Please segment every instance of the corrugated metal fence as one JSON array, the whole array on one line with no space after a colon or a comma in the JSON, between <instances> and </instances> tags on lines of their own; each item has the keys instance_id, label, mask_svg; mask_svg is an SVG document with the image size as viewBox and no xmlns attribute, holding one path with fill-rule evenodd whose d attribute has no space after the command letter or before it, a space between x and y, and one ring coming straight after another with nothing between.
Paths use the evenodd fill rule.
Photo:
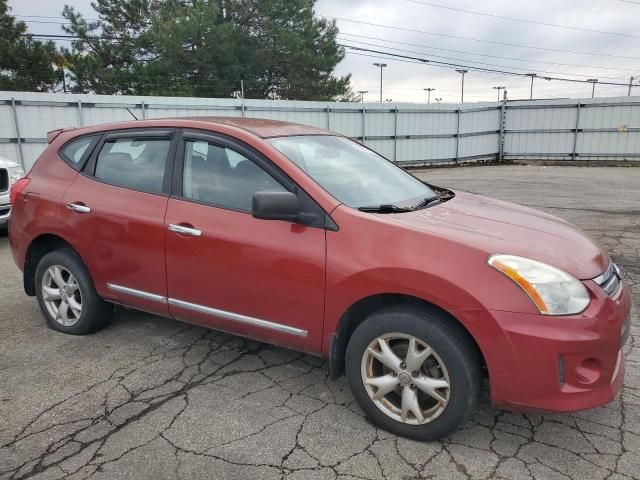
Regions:
<instances>
[{"instance_id":1,"label":"corrugated metal fence","mask_svg":"<svg viewBox=\"0 0 640 480\"><path fill-rule=\"evenodd\" d=\"M127 108L140 119L179 116L236 116L257 117L290 121L329 129L363 142L388 158L404 165L420 165L512 159L597 160L640 160L640 100L633 97L515 101L458 105L453 104L335 103L296 101L224 99L176 97L149 97L0 92L0 156L21 161L28 169L46 145L46 132L61 127L85 126L133 119Z\"/></svg>"}]
</instances>

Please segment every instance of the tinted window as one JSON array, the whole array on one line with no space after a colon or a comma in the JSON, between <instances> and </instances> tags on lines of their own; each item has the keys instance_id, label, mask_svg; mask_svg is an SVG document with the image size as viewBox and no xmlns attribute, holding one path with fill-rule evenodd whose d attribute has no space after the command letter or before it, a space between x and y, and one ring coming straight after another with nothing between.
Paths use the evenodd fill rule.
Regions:
<instances>
[{"instance_id":1,"label":"tinted window","mask_svg":"<svg viewBox=\"0 0 640 480\"><path fill-rule=\"evenodd\" d=\"M96 162L95 177L105 182L115 185L150 193L161 193L163 188L164 173L171 140L162 138L119 138L106 141L101 149Z\"/></svg>"},{"instance_id":2,"label":"tinted window","mask_svg":"<svg viewBox=\"0 0 640 480\"><path fill-rule=\"evenodd\" d=\"M93 147L98 139L98 136L88 136L80 138L69 143L60 151L61 155L73 168L78 169L81 167L81 163Z\"/></svg>"},{"instance_id":3,"label":"tinted window","mask_svg":"<svg viewBox=\"0 0 640 480\"><path fill-rule=\"evenodd\" d=\"M254 192L271 190L286 191L283 187L257 164L235 151L203 141L197 141L187 140L185 146L185 155L183 181L183 197L231 209L250 211Z\"/></svg>"}]
</instances>

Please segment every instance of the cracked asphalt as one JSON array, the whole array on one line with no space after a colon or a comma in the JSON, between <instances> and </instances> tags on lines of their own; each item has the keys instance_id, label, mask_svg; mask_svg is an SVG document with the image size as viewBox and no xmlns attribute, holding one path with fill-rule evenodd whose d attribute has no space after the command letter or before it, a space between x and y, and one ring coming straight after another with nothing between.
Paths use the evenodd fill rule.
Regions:
<instances>
[{"instance_id":1,"label":"cracked asphalt","mask_svg":"<svg viewBox=\"0 0 640 480\"><path fill-rule=\"evenodd\" d=\"M627 370L623 392L612 404L594 410L568 415L513 414L490 408L486 390L480 411L461 431L441 442L421 443L399 438L369 424L351 396L345 379L328 381L326 367L321 359L143 313L118 308L110 328L86 337L67 336L47 329L34 299L23 295L19 270L13 264L6 237L0 239L0 479L46 478L143 479L215 478L226 479L483 479L611 479L640 478L640 365L638 303L640 296L640 168L496 166L421 171L418 175L438 185L464 189L539 208L577 224L605 245L621 267L634 292L631 337L626 347Z\"/></svg>"}]
</instances>

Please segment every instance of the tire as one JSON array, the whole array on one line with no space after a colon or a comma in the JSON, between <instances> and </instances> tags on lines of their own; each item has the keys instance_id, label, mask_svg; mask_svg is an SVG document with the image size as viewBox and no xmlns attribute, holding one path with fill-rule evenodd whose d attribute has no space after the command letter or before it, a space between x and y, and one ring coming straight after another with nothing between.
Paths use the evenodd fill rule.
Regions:
<instances>
[{"instance_id":1,"label":"tire","mask_svg":"<svg viewBox=\"0 0 640 480\"><path fill-rule=\"evenodd\" d=\"M47 321L49 327L60 332L75 335L83 335L92 333L108 325L112 315L113 306L99 297L86 267L79 256L72 249L66 248L53 251L43 256L37 266L35 276L36 295L41 310Z\"/></svg>"},{"instance_id":2,"label":"tire","mask_svg":"<svg viewBox=\"0 0 640 480\"><path fill-rule=\"evenodd\" d=\"M441 439L453 433L474 414L478 404L481 388L481 358L468 334L460 327L452 323L448 315L438 309L420 306L397 306L383 309L372 314L355 329L348 343L346 354L346 373L352 391L358 403L372 423L395 434L416 440L425 441ZM393 355L385 355L380 339L389 347ZM398 360L402 362L396 370L389 367ZM414 355L406 355L412 347Z\"/></svg>"}]
</instances>

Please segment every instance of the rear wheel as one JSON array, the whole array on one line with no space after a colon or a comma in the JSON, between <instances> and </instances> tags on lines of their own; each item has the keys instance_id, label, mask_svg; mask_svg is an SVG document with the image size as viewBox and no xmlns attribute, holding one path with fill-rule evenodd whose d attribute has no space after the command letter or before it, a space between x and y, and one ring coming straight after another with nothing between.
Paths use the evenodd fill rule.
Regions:
<instances>
[{"instance_id":1,"label":"rear wheel","mask_svg":"<svg viewBox=\"0 0 640 480\"><path fill-rule=\"evenodd\" d=\"M375 313L358 326L349 341L346 357L346 372L354 396L369 418L377 425L396 434L419 440L432 440L442 438L454 432L472 415L477 407L481 383L480 360L474 347L464 331L450 324L451 320L445 313L438 310L411 306L388 308Z\"/></svg>"},{"instance_id":2,"label":"rear wheel","mask_svg":"<svg viewBox=\"0 0 640 480\"><path fill-rule=\"evenodd\" d=\"M112 311L112 306L97 295L93 283L85 266L78 255L72 249L61 249L46 254L40 261L36 269L36 293L40 307L49 325L53 329L64 333L80 335L91 333L107 325L110 319Z\"/></svg>"}]
</instances>

